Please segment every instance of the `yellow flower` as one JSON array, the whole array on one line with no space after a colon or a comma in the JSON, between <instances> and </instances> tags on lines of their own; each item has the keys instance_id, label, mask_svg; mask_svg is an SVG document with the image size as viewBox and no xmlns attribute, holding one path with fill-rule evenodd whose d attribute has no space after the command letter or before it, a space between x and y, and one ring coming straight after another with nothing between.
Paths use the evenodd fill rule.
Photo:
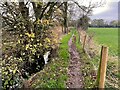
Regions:
<instances>
[{"instance_id":1,"label":"yellow flower","mask_svg":"<svg viewBox=\"0 0 120 90\"><path fill-rule=\"evenodd\" d=\"M50 39L48 38L44 39L48 42L50 42Z\"/></svg>"},{"instance_id":2,"label":"yellow flower","mask_svg":"<svg viewBox=\"0 0 120 90\"><path fill-rule=\"evenodd\" d=\"M25 36L26 34L29 38L30 36L30 34L29 33L25 33Z\"/></svg>"},{"instance_id":3,"label":"yellow flower","mask_svg":"<svg viewBox=\"0 0 120 90\"><path fill-rule=\"evenodd\" d=\"M34 38L35 37L35 33L31 33L31 37Z\"/></svg>"},{"instance_id":4,"label":"yellow flower","mask_svg":"<svg viewBox=\"0 0 120 90\"><path fill-rule=\"evenodd\" d=\"M31 34L27 33L24 34L27 35L29 37L34 38L35 37L35 33L32 32Z\"/></svg>"},{"instance_id":5,"label":"yellow flower","mask_svg":"<svg viewBox=\"0 0 120 90\"><path fill-rule=\"evenodd\" d=\"M36 40L39 41L39 39Z\"/></svg>"},{"instance_id":6,"label":"yellow flower","mask_svg":"<svg viewBox=\"0 0 120 90\"><path fill-rule=\"evenodd\" d=\"M34 45L34 47L37 47L37 45Z\"/></svg>"},{"instance_id":7,"label":"yellow flower","mask_svg":"<svg viewBox=\"0 0 120 90\"><path fill-rule=\"evenodd\" d=\"M32 37L31 40L32 41L33 41Z\"/></svg>"},{"instance_id":8,"label":"yellow flower","mask_svg":"<svg viewBox=\"0 0 120 90\"><path fill-rule=\"evenodd\" d=\"M46 48L49 48L49 46L47 45L43 46Z\"/></svg>"},{"instance_id":9,"label":"yellow flower","mask_svg":"<svg viewBox=\"0 0 120 90\"><path fill-rule=\"evenodd\" d=\"M29 44L26 45L26 51L29 47Z\"/></svg>"},{"instance_id":10,"label":"yellow flower","mask_svg":"<svg viewBox=\"0 0 120 90\"><path fill-rule=\"evenodd\" d=\"M20 34L20 37L22 37L22 34Z\"/></svg>"},{"instance_id":11,"label":"yellow flower","mask_svg":"<svg viewBox=\"0 0 120 90\"><path fill-rule=\"evenodd\" d=\"M49 22L50 21L46 20L46 24L49 24Z\"/></svg>"},{"instance_id":12,"label":"yellow flower","mask_svg":"<svg viewBox=\"0 0 120 90\"><path fill-rule=\"evenodd\" d=\"M43 46L41 43L38 45Z\"/></svg>"},{"instance_id":13,"label":"yellow flower","mask_svg":"<svg viewBox=\"0 0 120 90\"><path fill-rule=\"evenodd\" d=\"M67 33L70 34L70 33L71 32Z\"/></svg>"},{"instance_id":14,"label":"yellow flower","mask_svg":"<svg viewBox=\"0 0 120 90\"><path fill-rule=\"evenodd\" d=\"M43 20L43 24L49 24L49 20Z\"/></svg>"},{"instance_id":15,"label":"yellow flower","mask_svg":"<svg viewBox=\"0 0 120 90\"><path fill-rule=\"evenodd\" d=\"M40 19L38 19L37 22L37 24L40 24Z\"/></svg>"},{"instance_id":16,"label":"yellow flower","mask_svg":"<svg viewBox=\"0 0 120 90\"><path fill-rule=\"evenodd\" d=\"M29 46L32 47L32 45Z\"/></svg>"},{"instance_id":17,"label":"yellow flower","mask_svg":"<svg viewBox=\"0 0 120 90\"><path fill-rule=\"evenodd\" d=\"M18 40L18 43L20 43L20 40Z\"/></svg>"}]
</instances>

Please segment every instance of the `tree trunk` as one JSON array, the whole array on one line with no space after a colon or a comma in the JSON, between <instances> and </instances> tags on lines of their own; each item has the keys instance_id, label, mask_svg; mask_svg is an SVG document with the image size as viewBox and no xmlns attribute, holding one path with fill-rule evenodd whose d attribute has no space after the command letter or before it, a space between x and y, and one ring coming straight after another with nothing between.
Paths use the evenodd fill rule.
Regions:
<instances>
[{"instance_id":1,"label":"tree trunk","mask_svg":"<svg viewBox=\"0 0 120 90\"><path fill-rule=\"evenodd\" d=\"M67 26L68 28L67 21L67 13L68 7L67 2L64 2L64 14L63 12L64 16L63 14L64 21L63 25L64 23L64 33L67 33L68 32L67 28L68 30Z\"/></svg>"}]
</instances>

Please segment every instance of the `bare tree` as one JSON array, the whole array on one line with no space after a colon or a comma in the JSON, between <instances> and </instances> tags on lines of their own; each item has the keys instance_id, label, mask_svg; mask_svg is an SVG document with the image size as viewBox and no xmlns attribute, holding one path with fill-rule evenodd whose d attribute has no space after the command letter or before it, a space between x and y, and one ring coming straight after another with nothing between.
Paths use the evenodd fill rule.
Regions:
<instances>
[{"instance_id":1,"label":"bare tree","mask_svg":"<svg viewBox=\"0 0 120 90\"><path fill-rule=\"evenodd\" d=\"M85 30L89 29L88 28L89 23L88 23L90 19L89 16L91 16L94 8L96 8L100 7L106 3L102 0L98 2L93 2L92 0L88 2L87 1L88 5L82 5L81 3L81 6L78 2L74 1L73 1L79 8L79 13L80 11L79 16L80 16L78 22L78 29L80 27ZM83 1L82 3L84 3L84 0Z\"/></svg>"}]
</instances>

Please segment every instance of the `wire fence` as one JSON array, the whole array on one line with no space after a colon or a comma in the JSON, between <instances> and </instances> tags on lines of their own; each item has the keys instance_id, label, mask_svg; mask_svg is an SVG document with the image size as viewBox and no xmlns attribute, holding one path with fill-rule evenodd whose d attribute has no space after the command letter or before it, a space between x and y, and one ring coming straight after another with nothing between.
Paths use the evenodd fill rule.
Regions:
<instances>
[{"instance_id":1,"label":"wire fence","mask_svg":"<svg viewBox=\"0 0 120 90\"><path fill-rule=\"evenodd\" d=\"M101 47L100 45L96 45L93 40L94 35L93 34L91 35L87 35L87 33L86 32L82 30L78 30L80 38L80 41L82 45L84 52L88 54L89 58L92 58L97 55L100 55L100 51Z\"/></svg>"},{"instance_id":2,"label":"wire fence","mask_svg":"<svg viewBox=\"0 0 120 90\"><path fill-rule=\"evenodd\" d=\"M92 63L95 69L98 70L99 65L101 57L101 49L102 45L96 43L93 38L94 38L95 34L96 33L89 34L88 36L88 32L87 34L84 30L78 29L79 37L81 43L83 48L83 51L87 54L91 61L92 59L93 61L93 63ZM118 56L116 48L114 49L112 48L111 50L111 47L107 47L109 48L108 61L107 67L106 78L106 82L105 87L109 87L107 88L111 87L115 88L119 88L118 83L118 79L117 74L118 70L117 72L118 68Z\"/></svg>"},{"instance_id":3,"label":"wire fence","mask_svg":"<svg viewBox=\"0 0 120 90\"><path fill-rule=\"evenodd\" d=\"M110 48L112 47L104 44L102 45L103 44L98 44L94 41L93 37L94 39L95 33L89 34L88 36L88 32L87 34L84 30L78 30L78 32L80 36L78 37L80 37L80 41L82 45L84 50L88 55L91 59L92 58L95 56L100 56L101 48L103 46L108 46L109 48L109 57L114 57L114 59L118 59L118 49L117 51L118 47L117 45L115 48ZM111 42L110 40L109 42Z\"/></svg>"}]
</instances>

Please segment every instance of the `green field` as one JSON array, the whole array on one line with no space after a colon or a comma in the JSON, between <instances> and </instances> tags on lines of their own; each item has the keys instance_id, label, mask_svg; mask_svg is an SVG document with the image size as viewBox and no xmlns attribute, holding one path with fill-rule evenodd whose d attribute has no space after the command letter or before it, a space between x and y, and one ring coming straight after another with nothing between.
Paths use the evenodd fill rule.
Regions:
<instances>
[{"instance_id":1,"label":"green field","mask_svg":"<svg viewBox=\"0 0 120 90\"><path fill-rule=\"evenodd\" d=\"M93 33L94 34L94 38L95 42L101 45L104 45L109 47L109 53L112 55L118 55L118 28L89 28L88 33L91 34Z\"/></svg>"}]
</instances>

